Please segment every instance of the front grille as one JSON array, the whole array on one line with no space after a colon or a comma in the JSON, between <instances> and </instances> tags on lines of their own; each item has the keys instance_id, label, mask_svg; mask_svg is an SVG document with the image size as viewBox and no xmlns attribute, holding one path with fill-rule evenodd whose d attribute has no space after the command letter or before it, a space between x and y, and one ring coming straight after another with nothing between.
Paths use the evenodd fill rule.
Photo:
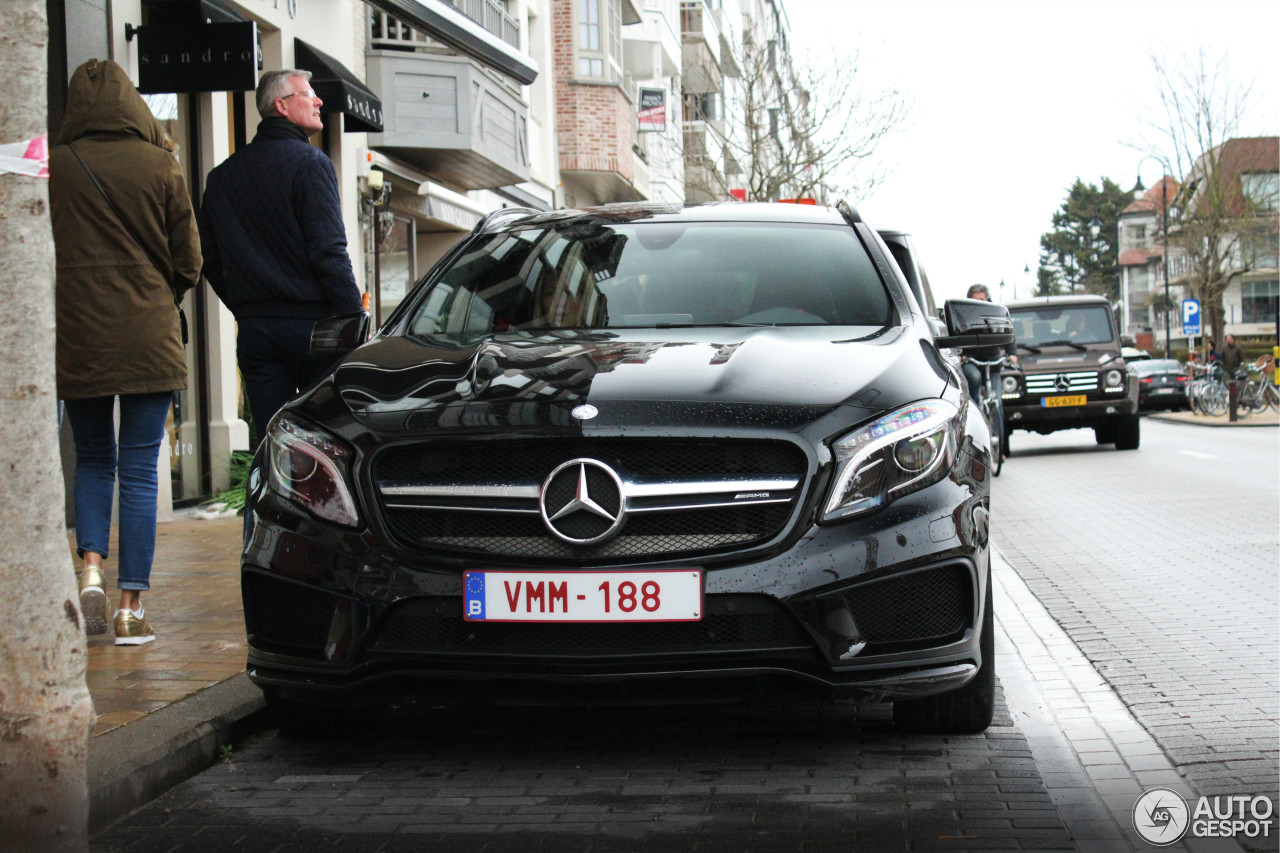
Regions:
<instances>
[{"instance_id":1,"label":"front grille","mask_svg":"<svg viewBox=\"0 0 1280 853\"><path fill-rule=\"evenodd\" d=\"M409 651L423 653L453 653L478 652L520 655L569 655L671 654L713 651L775 650L813 647L798 622L782 605L768 596L744 594L706 595L704 619L696 622L612 623L495 623L463 621L461 597L423 597L403 602L390 610L372 647L379 651Z\"/></svg>"},{"instance_id":2,"label":"front grille","mask_svg":"<svg viewBox=\"0 0 1280 853\"><path fill-rule=\"evenodd\" d=\"M256 648L314 657L322 655L326 644L336 603L335 597L318 590L251 571L244 576L242 585L247 627Z\"/></svg>"},{"instance_id":3,"label":"front grille","mask_svg":"<svg viewBox=\"0 0 1280 853\"><path fill-rule=\"evenodd\" d=\"M498 445L417 445L388 449L374 461L374 475L384 520L395 538L410 546L503 558L577 562L625 561L641 558L692 557L733 551L769 540L781 533L800 499L807 463L803 452L790 443L775 441L631 440L531 441ZM610 514L625 502L625 520L615 534L608 534L610 523L585 512L566 518L557 525L570 540L609 537L592 543L568 542L553 535L541 516L539 498L544 483L557 468L574 459L589 459L605 464L621 478L623 495L609 494L610 479L588 465L584 475L591 493ZM548 489L548 499L563 503L572 495L576 479L561 477Z\"/></svg>"},{"instance_id":4,"label":"front grille","mask_svg":"<svg viewBox=\"0 0 1280 853\"><path fill-rule=\"evenodd\" d=\"M856 586L845 593L856 625L867 644L933 643L949 637L958 638L968 624L972 610L972 582L969 570L961 565L951 565L888 578Z\"/></svg>"},{"instance_id":5,"label":"front grille","mask_svg":"<svg viewBox=\"0 0 1280 853\"><path fill-rule=\"evenodd\" d=\"M1094 371L1081 371L1056 374L1049 374L1031 375L1026 378L1026 389L1028 394L1077 393L1097 390L1099 386L1099 374Z\"/></svg>"}]
</instances>

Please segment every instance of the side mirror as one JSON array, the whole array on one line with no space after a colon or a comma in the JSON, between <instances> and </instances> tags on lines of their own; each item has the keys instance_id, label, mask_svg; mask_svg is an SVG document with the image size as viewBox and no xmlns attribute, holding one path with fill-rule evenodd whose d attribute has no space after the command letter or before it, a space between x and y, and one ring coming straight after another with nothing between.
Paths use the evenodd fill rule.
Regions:
<instances>
[{"instance_id":1,"label":"side mirror","mask_svg":"<svg viewBox=\"0 0 1280 853\"><path fill-rule=\"evenodd\" d=\"M1121 337L1121 343L1123 347L1131 347L1136 349L1137 345L1135 336L1127 334L1123 334Z\"/></svg>"},{"instance_id":2,"label":"side mirror","mask_svg":"<svg viewBox=\"0 0 1280 853\"><path fill-rule=\"evenodd\" d=\"M935 343L939 348L962 349L1006 345L1014 342L1013 324L1008 309L1004 306L981 300L963 299L946 300L943 311L946 325L947 335L935 339Z\"/></svg>"},{"instance_id":3,"label":"side mirror","mask_svg":"<svg viewBox=\"0 0 1280 853\"><path fill-rule=\"evenodd\" d=\"M369 340L371 317L365 310L318 320L314 325L310 342L310 351L312 356L319 359L330 360L345 356Z\"/></svg>"}]
</instances>

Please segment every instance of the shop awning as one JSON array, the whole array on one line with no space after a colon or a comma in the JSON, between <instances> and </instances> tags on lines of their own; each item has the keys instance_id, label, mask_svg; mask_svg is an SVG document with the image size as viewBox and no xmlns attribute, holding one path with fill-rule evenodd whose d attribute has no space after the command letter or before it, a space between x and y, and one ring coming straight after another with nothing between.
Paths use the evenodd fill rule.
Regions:
<instances>
[{"instance_id":1,"label":"shop awning","mask_svg":"<svg viewBox=\"0 0 1280 853\"><path fill-rule=\"evenodd\" d=\"M531 84L536 78L539 70L535 60L508 44L441 0L365 0L368 4L415 28L429 33L431 37L476 60L510 76L521 84Z\"/></svg>"},{"instance_id":2,"label":"shop awning","mask_svg":"<svg viewBox=\"0 0 1280 853\"><path fill-rule=\"evenodd\" d=\"M383 111L380 98L341 63L301 39L295 39L295 67L312 72L311 87L322 100L321 113L339 113L345 116L343 129L350 132L383 132Z\"/></svg>"}]
</instances>

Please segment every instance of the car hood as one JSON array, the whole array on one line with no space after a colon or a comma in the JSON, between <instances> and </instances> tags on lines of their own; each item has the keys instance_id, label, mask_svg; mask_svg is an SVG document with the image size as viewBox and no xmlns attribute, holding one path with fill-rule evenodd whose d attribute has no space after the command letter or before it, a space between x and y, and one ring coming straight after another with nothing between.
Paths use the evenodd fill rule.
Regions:
<instances>
[{"instance_id":1,"label":"car hood","mask_svg":"<svg viewBox=\"0 0 1280 853\"><path fill-rule=\"evenodd\" d=\"M465 340L457 337L379 337L352 353L311 396L312 406L330 395L367 428L381 432L450 428L476 430L573 424L569 411L589 403L597 412L593 427L700 423L706 426L752 422L783 428L811 423L837 407L857 407L869 416L919 399L943 394L948 376L937 351L911 328L847 329L849 337L835 337L829 327L608 330L492 335Z\"/></svg>"},{"instance_id":2,"label":"car hood","mask_svg":"<svg viewBox=\"0 0 1280 853\"><path fill-rule=\"evenodd\" d=\"M1020 348L1018 352L1018 365L1024 372L1037 372L1097 368L1108 366L1117 366L1119 354L1114 347L1098 347L1082 352L1070 346L1058 345L1043 347L1039 355Z\"/></svg>"}]
</instances>

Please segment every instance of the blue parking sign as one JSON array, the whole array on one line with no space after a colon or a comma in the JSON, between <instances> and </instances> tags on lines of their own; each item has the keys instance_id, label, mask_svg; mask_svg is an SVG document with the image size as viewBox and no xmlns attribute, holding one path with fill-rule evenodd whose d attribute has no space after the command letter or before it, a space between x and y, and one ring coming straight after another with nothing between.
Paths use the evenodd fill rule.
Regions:
<instances>
[{"instance_id":1,"label":"blue parking sign","mask_svg":"<svg viewBox=\"0 0 1280 853\"><path fill-rule=\"evenodd\" d=\"M1182 315L1183 335L1188 336L1197 336L1201 334L1200 303L1195 299L1183 299L1182 304Z\"/></svg>"}]
</instances>

